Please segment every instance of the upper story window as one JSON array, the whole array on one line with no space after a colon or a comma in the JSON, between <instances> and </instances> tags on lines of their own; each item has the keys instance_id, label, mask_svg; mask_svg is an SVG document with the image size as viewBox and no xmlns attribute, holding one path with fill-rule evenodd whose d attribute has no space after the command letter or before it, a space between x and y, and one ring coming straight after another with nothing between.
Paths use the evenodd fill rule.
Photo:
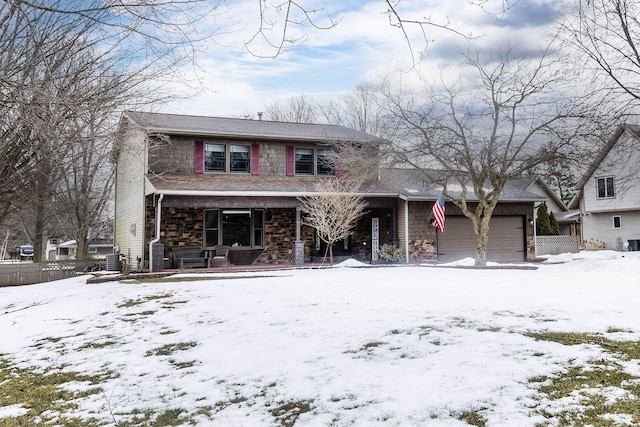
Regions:
<instances>
[{"instance_id":1,"label":"upper story window","mask_svg":"<svg viewBox=\"0 0 640 427\"><path fill-rule=\"evenodd\" d=\"M314 149L306 148L295 148L295 173L298 175L314 175Z\"/></svg>"},{"instance_id":2,"label":"upper story window","mask_svg":"<svg viewBox=\"0 0 640 427\"><path fill-rule=\"evenodd\" d=\"M210 172L226 172L226 144L205 144L205 171Z\"/></svg>"},{"instance_id":3,"label":"upper story window","mask_svg":"<svg viewBox=\"0 0 640 427\"><path fill-rule=\"evenodd\" d=\"M216 144L206 143L204 151L205 153L205 172L243 172L248 173L250 170L250 146L242 145L236 145ZM228 157L229 162L226 161Z\"/></svg>"},{"instance_id":4,"label":"upper story window","mask_svg":"<svg viewBox=\"0 0 640 427\"><path fill-rule=\"evenodd\" d=\"M206 142L202 141L195 141L194 164L194 169L195 173L211 172L228 173L226 172L239 173L250 173L253 175L259 175L260 148L259 144L244 145Z\"/></svg>"},{"instance_id":5,"label":"upper story window","mask_svg":"<svg viewBox=\"0 0 640 427\"><path fill-rule=\"evenodd\" d=\"M287 176L302 175L336 175L336 158L334 150L323 148L299 148L287 146Z\"/></svg>"},{"instance_id":6,"label":"upper story window","mask_svg":"<svg viewBox=\"0 0 640 427\"><path fill-rule=\"evenodd\" d=\"M230 161L229 170L232 172L244 172L248 173L250 170L250 147L243 145L229 145L230 155Z\"/></svg>"},{"instance_id":7,"label":"upper story window","mask_svg":"<svg viewBox=\"0 0 640 427\"><path fill-rule=\"evenodd\" d=\"M615 197L614 177L605 177L603 178L597 178L597 198L611 198Z\"/></svg>"}]
</instances>

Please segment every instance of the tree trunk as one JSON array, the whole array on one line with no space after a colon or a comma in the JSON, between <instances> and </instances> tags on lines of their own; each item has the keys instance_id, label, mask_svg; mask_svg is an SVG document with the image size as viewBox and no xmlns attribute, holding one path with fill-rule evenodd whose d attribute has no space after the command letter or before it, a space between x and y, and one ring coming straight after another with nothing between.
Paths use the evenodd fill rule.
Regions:
<instances>
[{"instance_id":1,"label":"tree trunk","mask_svg":"<svg viewBox=\"0 0 640 427\"><path fill-rule=\"evenodd\" d=\"M476 235L476 249L475 266L486 266L486 256L488 240L489 224L490 217L488 218L485 216L478 221L473 220L473 224Z\"/></svg>"},{"instance_id":2,"label":"tree trunk","mask_svg":"<svg viewBox=\"0 0 640 427\"><path fill-rule=\"evenodd\" d=\"M87 256L88 250L88 241L87 237L86 232L83 234L78 234L76 242L77 242L76 251L76 260L85 260Z\"/></svg>"},{"instance_id":3,"label":"tree trunk","mask_svg":"<svg viewBox=\"0 0 640 427\"><path fill-rule=\"evenodd\" d=\"M328 243L329 251L330 265L333 265L333 247L332 249L333 243L330 243L329 245Z\"/></svg>"}]
</instances>

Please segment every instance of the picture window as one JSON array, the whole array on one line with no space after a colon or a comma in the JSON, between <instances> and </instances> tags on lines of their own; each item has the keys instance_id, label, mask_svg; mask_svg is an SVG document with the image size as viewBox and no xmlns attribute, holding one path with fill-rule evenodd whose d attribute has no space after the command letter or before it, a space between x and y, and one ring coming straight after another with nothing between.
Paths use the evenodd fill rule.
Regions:
<instances>
[{"instance_id":1,"label":"picture window","mask_svg":"<svg viewBox=\"0 0 640 427\"><path fill-rule=\"evenodd\" d=\"M264 210L258 209L211 209L205 210L204 221L205 239L204 246L208 249L212 249L219 245L247 248L259 248L263 246L264 238Z\"/></svg>"}]
</instances>

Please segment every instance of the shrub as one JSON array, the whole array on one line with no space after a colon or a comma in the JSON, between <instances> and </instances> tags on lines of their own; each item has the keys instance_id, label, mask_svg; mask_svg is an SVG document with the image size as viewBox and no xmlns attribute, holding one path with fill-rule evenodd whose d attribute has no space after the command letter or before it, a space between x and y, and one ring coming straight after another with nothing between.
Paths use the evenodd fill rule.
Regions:
<instances>
[{"instance_id":1,"label":"shrub","mask_svg":"<svg viewBox=\"0 0 640 427\"><path fill-rule=\"evenodd\" d=\"M403 252L400 248L393 245L388 244L384 244L380 249L379 254L380 252L380 257L384 260L388 262L404 262L404 257Z\"/></svg>"},{"instance_id":2,"label":"shrub","mask_svg":"<svg viewBox=\"0 0 640 427\"><path fill-rule=\"evenodd\" d=\"M606 249L606 243L602 241L595 239L590 239L586 241L582 241L580 247L581 250L589 251L593 251Z\"/></svg>"}]
</instances>

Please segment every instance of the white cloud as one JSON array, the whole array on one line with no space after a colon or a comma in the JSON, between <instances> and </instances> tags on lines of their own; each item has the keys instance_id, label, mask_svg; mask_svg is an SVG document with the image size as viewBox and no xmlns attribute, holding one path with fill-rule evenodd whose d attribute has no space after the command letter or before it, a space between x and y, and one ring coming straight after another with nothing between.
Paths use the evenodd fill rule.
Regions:
<instances>
[{"instance_id":1,"label":"white cloud","mask_svg":"<svg viewBox=\"0 0 640 427\"><path fill-rule=\"evenodd\" d=\"M363 79L412 69L412 59L407 41L399 28L390 25L386 2L381 0L357 1L307 2L304 7L320 10L314 16L320 25L327 25L329 16L338 22L334 28L323 30L309 26L292 27L293 35L304 41L273 59L261 59L243 49L244 43L251 39L260 26L258 3L253 0L244 0L231 3L210 18L207 25L221 30L199 59L202 69L198 75L205 89L191 101L171 103L163 110L191 114L241 116L261 110L274 99L293 94L302 94L321 97L348 91ZM449 25L463 33L481 36L475 43L493 48L503 43L522 50L534 50L541 37L533 37L538 28L547 29L554 17L548 14L560 14L557 4L546 1L521 2L505 13L489 15L486 11L499 12L503 2L495 0L486 3L483 9L469 4L468 0L432 1L415 1L398 2L398 11L404 19L415 20L430 19L435 22ZM420 59L428 40L428 45L419 67L423 76L439 76L443 68L450 74L460 67L456 61L468 41L450 31L429 27L426 34L416 25L406 24L405 29L416 59ZM274 15L275 9L269 9L268 18L276 24L268 32L272 42L279 40L283 15ZM259 38L251 44L252 52L268 55L275 51ZM193 70L184 69L182 75L194 77ZM410 74L402 74L402 79L409 80ZM303 16L297 11L296 20Z\"/></svg>"}]
</instances>

